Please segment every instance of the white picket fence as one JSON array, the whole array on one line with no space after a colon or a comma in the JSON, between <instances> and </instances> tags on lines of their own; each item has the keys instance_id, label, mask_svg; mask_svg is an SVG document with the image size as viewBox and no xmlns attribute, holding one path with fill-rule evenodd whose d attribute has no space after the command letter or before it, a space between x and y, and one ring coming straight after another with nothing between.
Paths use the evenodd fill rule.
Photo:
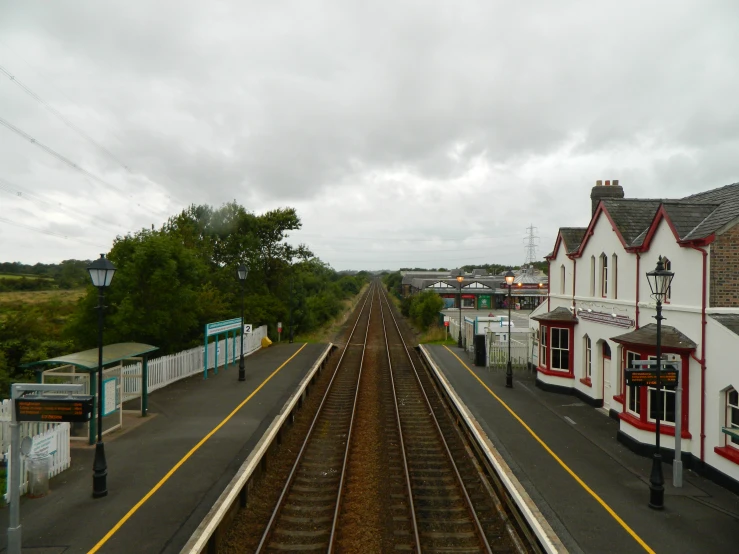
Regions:
<instances>
[{"instance_id":1,"label":"white picket fence","mask_svg":"<svg viewBox=\"0 0 739 554\"><path fill-rule=\"evenodd\" d=\"M204 372L204 346L148 360L148 391L151 392L187 377ZM56 434L57 449L53 455L49 477L51 478L70 466L70 424L65 423L20 422L20 437L30 436L35 440ZM123 384L123 402L141 395L141 383L142 363L126 365L122 368ZM0 457L9 461L10 442L11 400L3 400L0 404ZM235 367L241 353L238 341L234 354L233 339L228 339L228 353L226 347L226 338L218 342L219 351L218 366L223 367L227 362ZM243 336L244 356L248 355L260 349L262 338L267 337L267 326L261 326L249 334ZM21 494L25 494L28 486L25 457L21 455ZM216 343L209 344L208 369L215 369Z\"/></svg>"},{"instance_id":2,"label":"white picket fence","mask_svg":"<svg viewBox=\"0 0 739 554\"><path fill-rule=\"evenodd\" d=\"M200 346L179 353L163 356L149 360L147 365L148 377L148 392L152 392L177 381L204 371L204 347ZM127 365L122 368L123 392L123 402L141 395L141 385L142 363L138 363ZM226 349L226 339L221 339L218 344L220 352L218 359L218 366L223 367L227 361L232 366L237 363L240 355L240 346L237 342L234 356L233 339L229 339ZM261 348L261 339L267 336L267 326L261 326L250 334L244 335L244 356L248 355ZM208 370L215 369L216 343L212 342L208 348Z\"/></svg>"},{"instance_id":3,"label":"white picket fence","mask_svg":"<svg viewBox=\"0 0 739 554\"><path fill-rule=\"evenodd\" d=\"M52 451L49 478L56 476L64 470L69 468L71 463L70 448L70 423L40 424L51 427L43 431L34 433L34 426L40 425L32 422L21 422L21 437L31 435L35 441L51 438L53 446L49 449ZM11 470L9 437L10 426L3 421L2 429L7 432L8 446L5 452L7 461L6 486L4 493L5 502L9 501L8 479ZM27 456L20 456L20 473L21 477L20 494L22 495L28 492ZM10 400L3 400L3 409L10 404Z\"/></svg>"}]
</instances>

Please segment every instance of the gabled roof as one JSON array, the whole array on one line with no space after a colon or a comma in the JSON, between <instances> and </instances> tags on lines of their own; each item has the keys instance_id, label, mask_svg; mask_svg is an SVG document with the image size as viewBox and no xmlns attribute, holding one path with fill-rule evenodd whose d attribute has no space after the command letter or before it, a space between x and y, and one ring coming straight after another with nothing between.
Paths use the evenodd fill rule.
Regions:
<instances>
[{"instance_id":1,"label":"gabled roof","mask_svg":"<svg viewBox=\"0 0 739 554\"><path fill-rule=\"evenodd\" d=\"M674 351L691 351L696 349L697 345L688 337L674 327L666 325L662 325L661 330L661 344L663 352ZM611 338L615 342L626 345L639 346L656 347L657 325L653 322L636 330Z\"/></svg>"},{"instance_id":2,"label":"gabled roof","mask_svg":"<svg viewBox=\"0 0 739 554\"><path fill-rule=\"evenodd\" d=\"M569 254L577 252L581 244L587 229L586 227L563 227L559 230L566 247L566 253Z\"/></svg>"},{"instance_id":3,"label":"gabled roof","mask_svg":"<svg viewBox=\"0 0 739 554\"><path fill-rule=\"evenodd\" d=\"M138 343L118 343L103 346L103 366L132 358L143 356L158 349L158 347L146 344ZM83 370L92 371L98 369L99 355L99 348L95 348L63 356L32 362L21 367L30 367L38 365L67 364L73 365Z\"/></svg>"},{"instance_id":4,"label":"gabled roof","mask_svg":"<svg viewBox=\"0 0 739 554\"><path fill-rule=\"evenodd\" d=\"M643 242L646 231L650 226L662 201L651 199L604 199L602 203L611 219L616 226L625 244L625 247L640 246Z\"/></svg>"}]
</instances>

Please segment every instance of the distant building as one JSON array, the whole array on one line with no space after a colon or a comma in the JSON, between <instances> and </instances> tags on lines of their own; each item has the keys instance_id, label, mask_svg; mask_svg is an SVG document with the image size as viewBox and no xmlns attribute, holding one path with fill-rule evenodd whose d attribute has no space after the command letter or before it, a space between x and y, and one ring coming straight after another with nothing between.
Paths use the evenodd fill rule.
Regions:
<instances>
[{"instance_id":1,"label":"distant building","mask_svg":"<svg viewBox=\"0 0 739 554\"><path fill-rule=\"evenodd\" d=\"M676 273L663 307L662 352L669 360L681 362L682 408L682 451L688 454L687 466L700 470L739 493L739 280L739 183L677 199L625 199L622 186L599 181L591 192L592 208L590 224L583 228L560 227L549 261L549 299L531 314L530 324L536 331L535 361L538 387L575 394L594 406L605 408L619 423L618 440L647 455L654 449L657 390L653 387L626 386L625 371L636 360L654 358L656 342L655 303L645 273L654 270L659 256L666 258L666 268ZM676 392L674 385L662 388L661 446L668 449L674 447Z\"/></svg>"},{"instance_id":2,"label":"distant building","mask_svg":"<svg viewBox=\"0 0 739 554\"><path fill-rule=\"evenodd\" d=\"M402 272L402 292L405 297L424 291L431 290L440 295L445 303L445 308L458 308L461 294L462 309L498 309L507 307L508 288L502 275L489 275L486 269L476 269L463 275L464 279L460 285L457 279L460 269L443 272L429 272L413 271ZM516 271L516 279L511 291L513 303L520 309L534 309L546 298L547 288L547 276L531 266Z\"/></svg>"}]
</instances>

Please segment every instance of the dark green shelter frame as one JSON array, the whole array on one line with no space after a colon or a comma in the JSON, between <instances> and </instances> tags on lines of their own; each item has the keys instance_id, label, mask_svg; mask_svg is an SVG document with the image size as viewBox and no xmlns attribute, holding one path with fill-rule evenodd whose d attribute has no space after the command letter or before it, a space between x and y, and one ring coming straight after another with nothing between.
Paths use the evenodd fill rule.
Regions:
<instances>
[{"instance_id":1,"label":"dark green shelter frame","mask_svg":"<svg viewBox=\"0 0 739 554\"><path fill-rule=\"evenodd\" d=\"M94 409L90 424L90 437L95 437L97 432L97 404L100 400L97 396L97 377L99 349L95 348L72 354L24 364L20 367L27 368L36 368L37 376L40 383L42 370L36 367L43 365L72 365L90 374L90 391L94 398ZM103 346L103 367L129 359L142 357L141 410L141 415L146 417L148 408L148 354L157 350L155 346L139 343L119 343ZM91 439L90 444L95 441Z\"/></svg>"}]
</instances>

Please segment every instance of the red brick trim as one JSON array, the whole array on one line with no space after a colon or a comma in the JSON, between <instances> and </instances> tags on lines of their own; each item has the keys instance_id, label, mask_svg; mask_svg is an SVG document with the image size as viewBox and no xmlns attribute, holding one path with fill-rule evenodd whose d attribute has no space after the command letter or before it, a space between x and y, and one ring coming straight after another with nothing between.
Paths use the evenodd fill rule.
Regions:
<instances>
[{"instance_id":1,"label":"red brick trim","mask_svg":"<svg viewBox=\"0 0 739 554\"><path fill-rule=\"evenodd\" d=\"M656 432L656 424L649 422L642 421L642 420L627 412L625 412L618 414L620 419L638 429L647 431ZM675 436L675 428L670 424L662 424L660 427L661 435ZM685 439L691 439L692 436L687 429L682 429L681 437Z\"/></svg>"},{"instance_id":2,"label":"red brick trim","mask_svg":"<svg viewBox=\"0 0 739 554\"><path fill-rule=\"evenodd\" d=\"M589 387L592 387L592 382L591 378L581 378L580 381L580 383L584 384Z\"/></svg>"},{"instance_id":3,"label":"red brick trim","mask_svg":"<svg viewBox=\"0 0 739 554\"><path fill-rule=\"evenodd\" d=\"M736 464L739 464L739 450L735 448L727 446L722 447L715 447L714 452Z\"/></svg>"},{"instance_id":4,"label":"red brick trim","mask_svg":"<svg viewBox=\"0 0 739 554\"><path fill-rule=\"evenodd\" d=\"M568 372L556 370L552 370L540 367L538 366L537 371L545 375L553 376L558 377L570 379L574 379L575 377L572 371Z\"/></svg>"}]
</instances>

